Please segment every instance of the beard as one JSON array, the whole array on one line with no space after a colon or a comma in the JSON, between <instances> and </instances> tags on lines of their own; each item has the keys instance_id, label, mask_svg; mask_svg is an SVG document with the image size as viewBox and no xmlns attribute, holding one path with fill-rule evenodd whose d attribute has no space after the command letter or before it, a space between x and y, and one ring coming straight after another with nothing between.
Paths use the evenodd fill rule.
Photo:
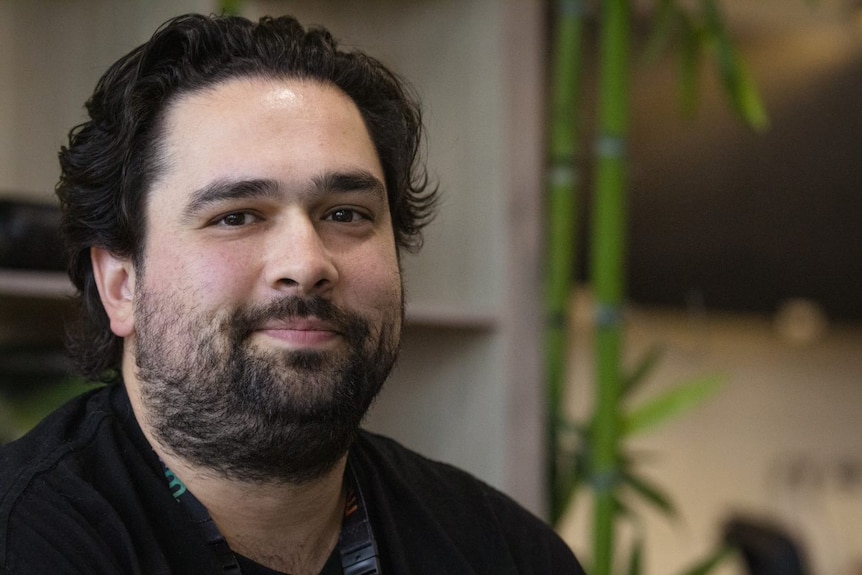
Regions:
<instances>
[{"instance_id":1,"label":"beard","mask_svg":"<svg viewBox=\"0 0 862 575\"><path fill-rule=\"evenodd\" d=\"M175 455L226 478L255 483L273 482L303 484L325 475L345 455L367 411L396 361L404 301L386 313L380 327L373 328L367 320L320 297L303 298L292 296L259 306L246 306L241 309L203 313L178 303L170 294L157 294L145 289L136 302L136 332L135 357L147 422L161 445ZM265 349L253 346L250 335L268 320L282 321L313 316L332 325L343 341L336 351Z\"/></svg>"}]
</instances>

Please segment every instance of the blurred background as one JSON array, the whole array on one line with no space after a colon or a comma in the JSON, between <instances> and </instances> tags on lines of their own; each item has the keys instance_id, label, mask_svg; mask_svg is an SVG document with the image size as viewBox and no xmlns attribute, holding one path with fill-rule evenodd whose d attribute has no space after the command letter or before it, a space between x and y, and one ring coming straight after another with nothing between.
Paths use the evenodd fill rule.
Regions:
<instances>
[{"instance_id":1,"label":"blurred background","mask_svg":"<svg viewBox=\"0 0 862 575\"><path fill-rule=\"evenodd\" d=\"M713 76L704 72L695 116L685 117L678 103L675 63L670 59L647 63L639 57L654 2L634 2L633 74L625 354L629 360L658 343L666 354L648 383L652 391L702 373L722 373L727 385L707 404L636 442L651 477L673 496L679 515L671 522L646 508L641 516L647 535L643 571L649 575L675 574L717 545L731 517L776 525L802 550L811 575L862 574L862 153L862 4L855 0L722 0L731 35L759 87L772 124L764 133L752 132L732 114ZM243 15L294 13L304 24L324 24L346 45L366 49L409 79L425 104L428 163L445 196L440 215L428 230L422 254L405 259L409 304L403 356L367 423L430 456L463 466L544 516L543 449L542 308L545 143L553 5L539 0L265 0L240 2ZM179 13L218 11L216 0L0 0L0 439L9 440L26 430L52 405L87 386L71 378L62 351L63 321L71 314L70 289L57 258L53 188L58 176L56 155L69 129L84 119L82 107L102 72L117 58L147 39L161 22ZM591 296L582 252L573 295L568 396L572 414L586 414L591 404ZM578 505L560 523L559 530L580 556L589 555L589 522ZM741 558L720 567L723 575L747 574ZM586 251L589 224L584 218L579 246ZM586 81L594 81L596 71L587 65Z\"/></svg>"}]
</instances>

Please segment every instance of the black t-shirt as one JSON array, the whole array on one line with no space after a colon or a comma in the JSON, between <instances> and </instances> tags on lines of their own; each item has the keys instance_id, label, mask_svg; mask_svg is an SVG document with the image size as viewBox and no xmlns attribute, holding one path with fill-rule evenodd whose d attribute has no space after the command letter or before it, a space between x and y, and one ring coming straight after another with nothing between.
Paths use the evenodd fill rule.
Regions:
<instances>
[{"instance_id":1,"label":"black t-shirt","mask_svg":"<svg viewBox=\"0 0 862 575\"><path fill-rule=\"evenodd\" d=\"M87 393L58 410L23 438L0 449L0 575L84 574L177 575L214 574L222 572L199 527L195 525L168 489L160 463L138 427L122 385ZM446 464L432 462L383 437L361 432L351 449L351 463L366 501L384 575L553 574L582 575L583 571L568 548L553 531L506 496L469 475Z\"/></svg>"},{"instance_id":2,"label":"black t-shirt","mask_svg":"<svg viewBox=\"0 0 862 575\"><path fill-rule=\"evenodd\" d=\"M257 563L237 553L236 557L241 571L241 575L284 575L279 572L275 571ZM342 568L340 555L336 549L331 554L319 575L345 575Z\"/></svg>"}]
</instances>

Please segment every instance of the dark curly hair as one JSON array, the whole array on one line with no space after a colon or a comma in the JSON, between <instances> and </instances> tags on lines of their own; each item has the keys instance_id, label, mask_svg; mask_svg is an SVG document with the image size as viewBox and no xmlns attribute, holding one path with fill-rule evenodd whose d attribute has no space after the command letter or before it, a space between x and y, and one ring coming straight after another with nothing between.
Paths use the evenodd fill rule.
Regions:
<instances>
[{"instance_id":1,"label":"dark curly hair","mask_svg":"<svg viewBox=\"0 0 862 575\"><path fill-rule=\"evenodd\" d=\"M419 104L403 81L376 60L359 51L342 51L329 32L322 28L306 29L292 17L262 18L256 23L236 16L207 16L190 14L168 20L149 40L116 62L101 78L86 106L90 119L69 131L69 144L60 149L61 176L56 189L63 213L62 229L69 256L68 272L81 297L81 315L68 332L68 351L81 373L89 379L107 381L118 378L123 341L113 334L95 284L89 250L97 246L140 265L145 241L145 197L159 167L157 149L167 106L182 94L201 90L235 77L268 77L312 80L334 85L350 97L361 113L382 164L396 242L399 249L416 250L422 245L421 230L433 217L438 189L429 185L427 173L419 158L422 128Z\"/></svg>"}]
</instances>

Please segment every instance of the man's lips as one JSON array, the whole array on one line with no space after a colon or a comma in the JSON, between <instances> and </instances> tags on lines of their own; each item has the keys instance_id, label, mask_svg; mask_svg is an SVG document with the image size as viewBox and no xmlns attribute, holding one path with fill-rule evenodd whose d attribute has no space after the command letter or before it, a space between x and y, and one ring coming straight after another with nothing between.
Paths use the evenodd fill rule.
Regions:
<instances>
[{"instance_id":1,"label":"man's lips","mask_svg":"<svg viewBox=\"0 0 862 575\"><path fill-rule=\"evenodd\" d=\"M306 318L281 321L272 321L266 323L255 331L293 347L319 347L330 343L340 336L339 330L331 323L313 318Z\"/></svg>"}]
</instances>

